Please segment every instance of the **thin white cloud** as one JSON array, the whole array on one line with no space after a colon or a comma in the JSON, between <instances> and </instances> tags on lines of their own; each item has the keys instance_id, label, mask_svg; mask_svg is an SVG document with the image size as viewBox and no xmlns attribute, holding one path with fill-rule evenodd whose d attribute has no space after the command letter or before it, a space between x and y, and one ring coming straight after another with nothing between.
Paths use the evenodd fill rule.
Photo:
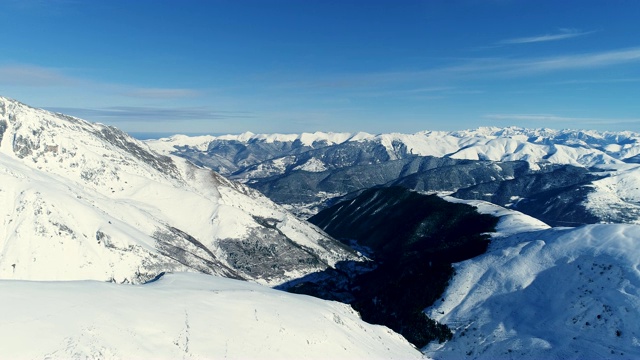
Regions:
<instances>
[{"instance_id":1,"label":"thin white cloud","mask_svg":"<svg viewBox=\"0 0 640 360\"><path fill-rule=\"evenodd\" d=\"M79 80L69 76L57 69L36 66L30 65L18 64L16 65L8 65L0 66L0 85L17 86L35 86L39 87L50 86L66 86L78 84Z\"/></svg>"},{"instance_id":2,"label":"thin white cloud","mask_svg":"<svg viewBox=\"0 0 640 360\"><path fill-rule=\"evenodd\" d=\"M188 107L176 108L154 107L120 106L115 107L97 108L52 107L47 108L47 110L67 114L94 121L117 122L128 122L132 121L145 122L163 122L183 120L220 120L236 118L252 118L253 114L246 112L241 112L219 111L204 107Z\"/></svg>"},{"instance_id":3,"label":"thin white cloud","mask_svg":"<svg viewBox=\"0 0 640 360\"><path fill-rule=\"evenodd\" d=\"M425 90L434 89L438 90L449 87L452 83L471 79L490 78L508 78L523 77L546 73L594 69L623 65L636 64L640 63L640 47L578 54L545 57L515 58L474 58L457 60L457 64L449 66L419 70L368 73L364 74L344 74L339 76L318 78L312 77L302 81L298 81L281 84L282 88L333 89L377 89L406 84L419 89L426 84ZM428 84L440 84L429 88Z\"/></svg>"},{"instance_id":4,"label":"thin white cloud","mask_svg":"<svg viewBox=\"0 0 640 360\"><path fill-rule=\"evenodd\" d=\"M539 121L549 121L572 122L578 120L587 120L583 118L565 117L549 114L488 114L482 117L495 120L516 120Z\"/></svg>"},{"instance_id":5,"label":"thin white cloud","mask_svg":"<svg viewBox=\"0 0 640 360\"><path fill-rule=\"evenodd\" d=\"M560 32L553 34L548 34L536 36L528 37L515 38L503 40L496 44L503 45L533 43L555 41L568 39L582 36L594 33L594 31L581 32L574 29L561 29Z\"/></svg>"},{"instance_id":6,"label":"thin white cloud","mask_svg":"<svg viewBox=\"0 0 640 360\"><path fill-rule=\"evenodd\" d=\"M631 83L640 82L640 78L614 78L610 79L582 79L570 80L554 82L553 84L563 85L584 84L603 84L626 83Z\"/></svg>"},{"instance_id":7,"label":"thin white cloud","mask_svg":"<svg viewBox=\"0 0 640 360\"><path fill-rule=\"evenodd\" d=\"M437 94L448 93L457 88L449 86L443 86L441 87L424 87L405 89L392 89L381 91L368 91L352 93L349 95L352 97L378 97L401 96L416 96L432 94Z\"/></svg>"},{"instance_id":8,"label":"thin white cloud","mask_svg":"<svg viewBox=\"0 0 640 360\"><path fill-rule=\"evenodd\" d=\"M553 122L572 123L588 125L624 124L635 123L640 123L640 118L602 118L580 117L573 117L559 116L551 114L488 114L483 116L483 118L495 120L514 121L525 121L548 122Z\"/></svg>"},{"instance_id":9,"label":"thin white cloud","mask_svg":"<svg viewBox=\"0 0 640 360\"><path fill-rule=\"evenodd\" d=\"M593 69L640 62L640 47L600 52L538 58L523 58L519 59L499 58L472 59L465 63L436 70L428 71L429 75L448 74L454 76L470 76L474 77L503 76L516 77L556 71ZM419 73L414 73L414 78ZM422 73L426 75L427 71Z\"/></svg>"},{"instance_id":10,"label":"thin white cloud","mask_svg":"<svg viewBox=\"0 0 640 360\"><path fill-rule=\"evenodd\" d=\"M108 83L85 79L67 74L65 71L59 69L32 65L28 64L13 64L11 65L0 65L0 85L22 87L55 87L86 88L92 91L99 90L127 97L154 99L168 99L191 98L202 95L200 91L184 88L156 88L134 87L129 85Z\"/></svg>"},{"instance_id":11,"label":"thin white cloud","mask_svg":"<svg viewBox=\"0 0 640 360\"><path fill-rule=\"evenodd\" d=\"M566 56L560 56L551 58L539 59L519 64L515 63L516 67L520 67L524 70L539 71L549 71L571 69L576 69L597 68L628 63L640 62L640 47L620 50L610 51L606 52L582 54Z\"/></svg>"},{"instance_id":12,"label":"thin white cloud","mask_svg":"<svg viewBox=\"0 0 640 360\"><path fill-rule=\"evenodd\" d=\"M188 98L200 96L200 92L191 89L177 88L139 88L124 93L124 95L133 97L144 98L164 99L175 98Z\"/></svg>"}]
</instances>

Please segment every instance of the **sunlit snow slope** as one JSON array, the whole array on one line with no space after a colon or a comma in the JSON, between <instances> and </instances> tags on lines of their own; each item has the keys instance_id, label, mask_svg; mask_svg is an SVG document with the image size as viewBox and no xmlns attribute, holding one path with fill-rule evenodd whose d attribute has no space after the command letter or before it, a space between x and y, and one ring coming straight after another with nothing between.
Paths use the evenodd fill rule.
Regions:
<instances>
[{"instance_id":1,"label":"sunlit snow slope","mask_svg":"<svg viewBox=\"0 0 640 360\"><path fill-rule=\"evenodd\" d=\"M33 108L12 100L0 97L0 279L51 280L91 279L141 283L164 271L194 271L253 280L263 283L275 284L331 266L341 260L354 257L351 252L316 228L299 220L255 191L226 179L207 169L200 168L180 158L157 155L142 143L115 128Z\"/></svg>"},{"instance_id":2,"label":"sunlit snow slope","mask_svg":"<svg viewBox=\"0 0 640 360\"><path fill-rule=\"evenodd\" d=\"M454 332L454 339L442 345L432 344L426 350L426 354L436 359L482 358L487 359L593 359L597 358L636 359L640 357L640 319L638 313L640 306L640 226L619 224L607 225L591 225L575 228L548 228L538 221L509 210L500 210L495 206L478 203L481 211L503 216L488 253L456 265L456 274L442 300L427 311L430 317L449 325Z\"/></svg>"},{"instance_id":3,"label":"sunlit snow slope","mask_svg":"<svg viewBox=\"0 0 640 360\"><path fill-rule=\"evenodd\" d=\"M385 327L364 323L348 305L285 293L250 283L204 275L180 273L166 275L155 282L143 285L124 285L90 281L42 282L0 280L0 308L4 309L0 326L0 358L5 359L241 359L419 359L422 355L405 340Z\"/></svg>"}]
</instances>

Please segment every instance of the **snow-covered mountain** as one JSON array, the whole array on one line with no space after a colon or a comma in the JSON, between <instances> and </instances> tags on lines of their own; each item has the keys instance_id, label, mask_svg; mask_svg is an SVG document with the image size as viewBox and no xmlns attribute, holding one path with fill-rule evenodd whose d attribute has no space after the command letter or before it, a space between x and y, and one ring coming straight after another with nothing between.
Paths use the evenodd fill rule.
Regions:
<instances>
[{"instance_id":1,"label":"snow-covered mountain","mask_svg":"<svg viewBox=\"0 0 640 360\"><path fill-rule=\"evenodd\" d=\"M187 157L200 153L210 153L234 166L216 165L216 159L208 159L210 166L224 174L234 173L248 179L276 174L278 169L292 169L306 166L313 169L334 168L342 165L323 157L298 159L295 155L313 149L353 143L370 143L382 150L390 160L402 158L412 155L474 160L509 161L523 160L532 164L545 163L565 164L587 167L598 165L636 162L636 155L640 154L640 134L629 132L608 132L541 129L483 127L473 130L445 132L441 131L425 131L412 134L393 133L374 135L366 133L325 133L321 132L296 134L259 134L247 133L236 135L189 137L182 135L147 141L153 148L165 153L182 153ZM252 156L259 147L263 156ZM247 168L258 164L262 166L251 169ZM221 151L232 148L236 151Z\"/></svg>"},{"instance_id":2,"label":"snow-covered mountain","mask_svg":"<svg viewBox=\"0 0 640 360\"><path fill-rule=\"evenodd\" d=\"M4 309L0 323L0 359L216 359L220 358L243 359L420 359L422 355L405 340L385 327L367 324L347 305L286 293L250 283L199 274L168 274L156 281L145 285L128 285L89 281L45 282L0 280L0 308Z\"/></svg>"},{"instance_id":3,"label":"snow-covered mountain","mask_svg":"<svg viewBox=\"0 0 640 360\"><path fill-rule=\"evenodd\" d=\"M0 97L0 280L0 308L9 309L0 321L0 337L16 339L0 347L0 357L83 358L201 358L206 357L261 358L420 358L419 353L387 328L364 324L349 306L281 293L253 284L193 272L296 288L304 279L325 281L332 291L336 289L327 274L336 274L361 309L370 308L370 318L399 315L384 300L404 298L408 315L398 325L407 328L405 319L431 326L449 342L428 345L423 351L432 358L640 358L640 330L636 313L640 305L639 224L601 224L559 229L512 209L522 209L562 220L565 215L594 222L637 222L640 217L640 176L637 134L485 128L465 132L369 135L363 134L252 135L165 139L141 143L114 128L32 108ZM367 269L355 252L266 198L254 189L304 199L304 190L318 198L348 198L326 221L340 225L346 239L358 242L359 232L371 237L362 250L393 249L375 270ZM454 277L424 277L437 270L452 270L441 252L456 257L472 248L484 251L493 223L466 207L452 206L433 196L418 196L392 185L429 192L440 191L456 196L445 200L470 204L500 219L487 253L456 264ZM410 234L401 246L410 258L393 253L398 234ZM419 297L429 297L428 316L440 323L423 319ZM226 171L226 176L246 181L245 185L227 179L201 165ZM104 281L142 283L146 285L108 284ZM431 257L413 259L419 249ZM481 201L459 199L487 199L511 209ZM412 326L418 336L428 327ZM101 281L26 281L95 279ZM443 293L434 294L436 279ZM384 189L362 189L383 184Z\"/></svg>"},{"instance_id":4,"label":"snow-covered mountain","mask_svg":"<svg viewBox=\"0 0 640 360\"><path fill-rule=\"evenodd\" d=\"M356 258L351 251L308 223L301 221L254 190L177 157L158 155L145 144L112 127L89 123L80 119L29 107L13 100L0 97L0 279L54 280L90 279L140 283L148 280L165 271L194 271L275 284L332 266L338 261Z\"/></svg>"},{"instance_id":5,"label":"snow-covered mountain","mask_svg":"<svg viewBox=\"0 0 640 360\"><path fill-rule=\"evenodd\" d=\"M484 359L575 359L596 358L637 359L640 355L640 329L637 310L640 306L640 275L638 268L640 261L640 226L624 224L601 224L570 228L549 228L535 219L491 205L475 202L482 211L502 217L487 254L456 264L456 273L441 302L428 309L429 316L448 325L454 332L453 340L443 344L432 344L424 349L427 355L437 359L479 358Z\"/></svg>"},{"instance_id":6,"label":"snow-covered mountain","mask_svg":"<svg viewBox=\"0 0 640 360\"><path fill-rule=\"evenodd\" d=\"M608 132L510 128L480 128L473 130L449 132L426 131L413 134L320 133L291 135L276 134L260 135L249 133L238 135L191 137L177 135L170 138L146 141L150 146L166 154L172 153L220 171L228 177L246 183L302 217L309 217L332 203L332 199L373 186L402 186L421 191L446 193L467 199L481 199L512 207L547 221L573 225L586 223L613 222L640 223L640 188L634 185L640 177L640 134L629 132Z\"/></svg>"},{"instance_id":7,"label":"snow-covered mountain","mask_svg":"<svg viewBox=\"0 0 640 360\"><path fill-rule=\"evenodd\" d=\"M578 227L551 227L535 218L487 202L444 197L447 201L475 206L479 212L497 217L497 226L489 233L492 238L486 253L476 252L461 262L454 263L443 289L426 310L427 316L452 330L452 339L439 344L433 341L421 350L429 357L436 359L460 359L467 358L490 359L572 359L609 358L640 359L640 328L637 311L640 306L640 225L626 224L597 224ZM466 210L441 203L435 196L410 196L407 190L391 187L367 190L354 199L333 205L311 219L335 236L365 246L372 258L377 259L380 249L391 248L393 257L384 261L377 270L363 275L363 279L381 275L375 281L360 284L357 276L348 283L354 287L355 305L366 320L367 313L358 307L374 307L391 297L406 303L401 306L406 310L412 303L425 301L424 294L437 288L441 282L434 275L447 268L441 264L450 256L462 257L475 242L459 231L483 230L479 227L484 221ZM306 286L310 290L336 289L336 283L319 278L309 278L310 282L317 282L318 287ZM401 257L414 256L422 251L426 256L413 264ZM400 258L400 273L388 266ZM409 245L404 253L393 248L405 242ZM423 323L423 329L441 334L439 327L428 327ZM411 328L411 322L404 320L403 329ZM463 247L457 247L460 241L467 241ZM382 292L373 293L368 287ZM388 291L386 281L392 283ZM398 316L397 310L390 315Z\"/></svg>"}]
</instances>

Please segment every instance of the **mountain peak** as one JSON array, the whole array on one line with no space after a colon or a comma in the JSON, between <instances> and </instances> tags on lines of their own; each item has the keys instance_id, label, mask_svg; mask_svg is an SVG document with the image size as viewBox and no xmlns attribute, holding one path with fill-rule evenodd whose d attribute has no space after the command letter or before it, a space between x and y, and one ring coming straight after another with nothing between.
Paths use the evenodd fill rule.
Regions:
<instances>
[{"instance_id":1,"label":"mountain peak","mask_svg":"<svg viewBox=\"0 0 640 360\"><path fill-rule=\"evenodd\" d=\"M90 123L80 119L29 107L13 100L2 99L0 110L0 176L2 204L0 215L6 230L6 236L0 239L0 248L5 249L0 261L0 277L18 279L91 279L124 282L143 282L163 271L195 271L270 283L278 283L306 273L321 270L347 258L356 258L354 253L314 227L299 220L254 190L226 179L208 169L200 168L180 157L160 155L141 142L114 127Z\"/></svg>"}]
</instances>

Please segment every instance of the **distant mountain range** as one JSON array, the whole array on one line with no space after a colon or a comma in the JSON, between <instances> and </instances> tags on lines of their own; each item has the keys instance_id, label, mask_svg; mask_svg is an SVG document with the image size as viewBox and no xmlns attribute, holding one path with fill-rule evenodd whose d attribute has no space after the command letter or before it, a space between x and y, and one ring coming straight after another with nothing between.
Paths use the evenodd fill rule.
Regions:
<instances>
[{"instance_id":1,"label":"distant mountain range","mask_svg":"<svg viewBox=\"0 0 640 360\"><path fill-rule=\"evenodd\" d=\"M242 182L258 190L303 218L311 216L340 198L373 186L401 186L420 191L449 194L462 199L481 199L519 210L554 225L574 225L603 222L636 223L640 221L640 197L639 174L640 134L629 132L608 132L514 128L509 127L450 132L421 132L414 134L319 133L258 135L250 133L237 135L188 137L179 135L163 139L146 141L150 146L161 153L178 155L200 165L209 167L232 179Z\"/></svg>"}]
</instances>

